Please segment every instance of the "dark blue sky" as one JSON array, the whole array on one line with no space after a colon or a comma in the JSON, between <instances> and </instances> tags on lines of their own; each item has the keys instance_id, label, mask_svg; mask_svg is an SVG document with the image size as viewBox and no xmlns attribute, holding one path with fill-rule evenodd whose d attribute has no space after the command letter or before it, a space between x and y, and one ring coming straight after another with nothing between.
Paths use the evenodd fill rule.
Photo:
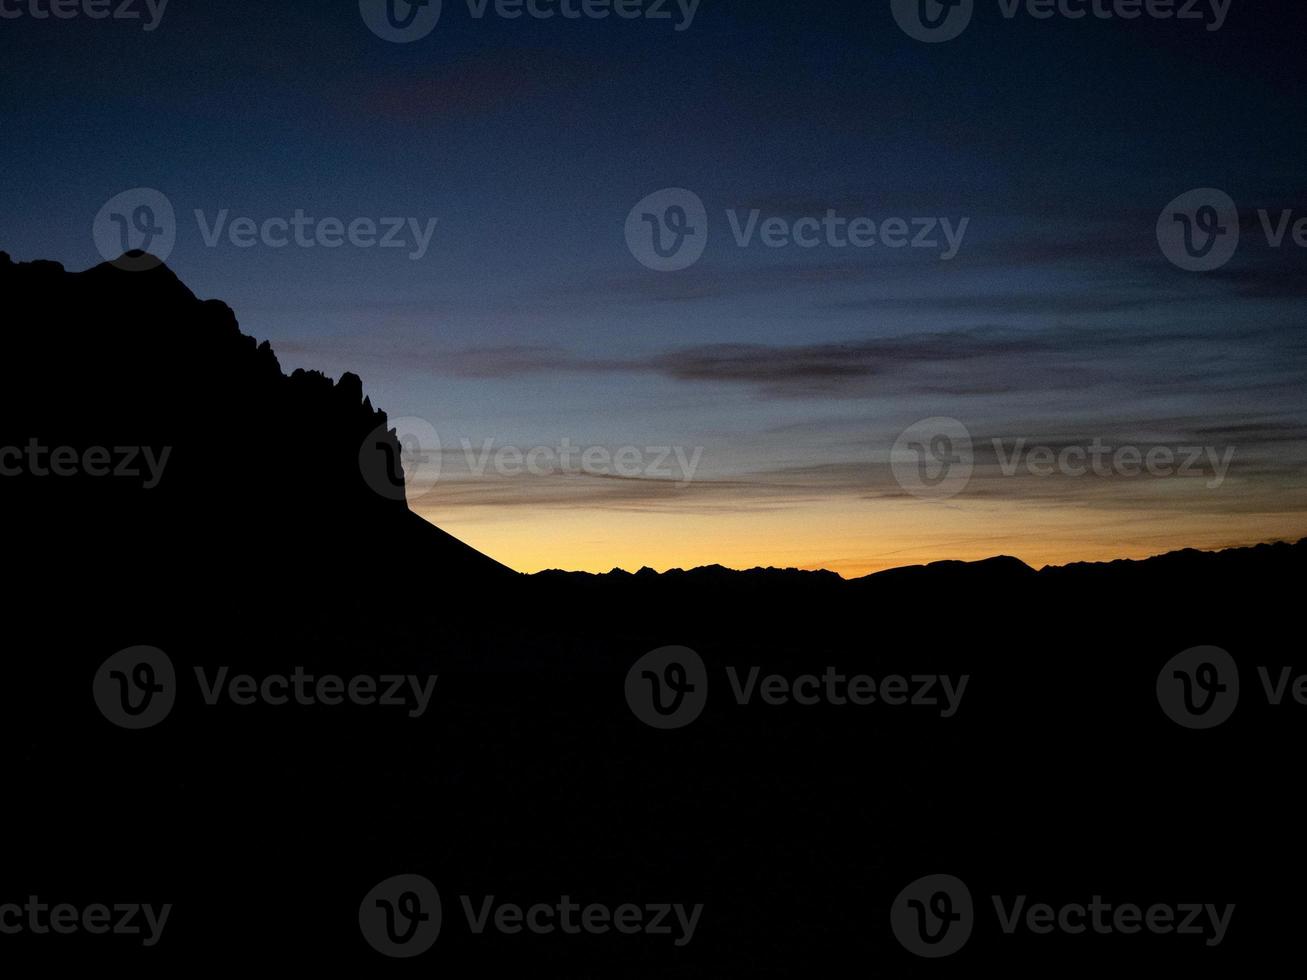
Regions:
<instances>
[{"instance_id":1,"label":"dark blue sky","mask_svg":"<svg viewBox=\"0 0 1307 980\"><path fill-rule=\"evenodd\" d=\"M102 260L92 230L103 204L130 188L153 187L176 209L176 240L167 261L199 295L229 302L246 332L271 340L284 366L358 372L379 407L430 422L444 450L443 478L413 505L443 526L515 567L773 563L861 570L908 561L1009 551L1036 563L1302 535L1306 438L1303 247L1267 243L1258 209L1305 218L1303 4L1233 0L1219 31L1204 21L1004 16L1000 0L976 0L972 22L956 40L925 44L899 29L887 0L818 3L704 0L684 31L672 20L475 18L464 0L445 0L438 26L420 41L390 44L367 28L357 2L170 1L158 22L33 18L30 0L3 0L0 37L0 249L81 269ZM1214 489L1193 480L1011 476L995 469L994 439L1061 446L1099 438L1120 443L1236 449L1227 479ZM955 257L930 248L737 245L730 222L758 218L966 219ZM474 446L680 447L701 457L692 480L604 473L536 475L473 471L463 440ZM205 244L203 221L282 218L438 220L420 259L412 249ZM961 420L976 444L976 471L965 492L947 500L918 500L893 479L889 450L905 427L932 416ZM1167 203L1197 187L1223 190L1237 205L1243 234L1235 258L1210 272L1184 272L1165 258L1154 230ZM678 272L651 271L634 256L623 230L635 203L664 188L690 189L705 205L709 240L701 260Z\"/></svg>"}]
</instances>

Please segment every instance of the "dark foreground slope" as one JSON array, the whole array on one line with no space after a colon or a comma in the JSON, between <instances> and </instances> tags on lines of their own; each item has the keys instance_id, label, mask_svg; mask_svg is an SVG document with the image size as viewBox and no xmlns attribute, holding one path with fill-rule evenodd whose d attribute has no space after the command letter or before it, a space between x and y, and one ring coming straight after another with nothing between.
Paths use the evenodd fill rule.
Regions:
<instances>
[{"instance_id":1,"label":"dark foreground slope","mask_svg":"<svg viewBox=\"0 0 1307 980\"><path fill-rule=\"evenodd\" d=\"M364 399L358 379L281 374L271 350L241 335L227 307L197 300L164 268L132 274L107 266L81 274L0 259L8 383L0 396L0 446L172 448L158 484L81 474L0 477L10 590L5 609L6 680L0 691L7 842L0 902L172 904L160 942L146 949L138 936L0 932L0 961L26 976L35 962L130 966L146 975L210 965L454 976L682 977L967 975L996 963L1014 974L1094 974L1118 963L1220 977L1297 953L1301 874L1298 759L1307 713L1295 700L1305 543L1036 572L1011 559L906 569L846 582L830 574L780 571L518 576L417 519L376 477L386 463L384 417ZM1003 932L991 896L1037 902L1236 906L1223 938L1155 932ZM473 927L487 896L499 904L703 905L694 933L551 932ZM965 881L975 902L975 931L959 953L937 962L910 954L890 929L890 908L909 881L940 872ZM365 941L358 915L370 888L399 873L427 877L444 899L440 938L414 960L387 958ZM1210 730L1185 729L1163 711L1157 688L1177 653L1207 644L1227 650L1241 680L1234 713ZM123 728L94 694L108 657L141 644L158 650L174 670L171 710L149 727ZM353 703L341 694L277 701L276 676L437 676L425 707ZM666 663L627 673L645 653L673 644L694 651L676 655L705 702L680 728L652 726L650 678L676 682ZM849 703L847 677L872 677L875 703ZM1291 681L1279 706L1267 699L1259 671ZM252 686L205 699L218 678L244 674Z\"/></svg>"}]
</instances>

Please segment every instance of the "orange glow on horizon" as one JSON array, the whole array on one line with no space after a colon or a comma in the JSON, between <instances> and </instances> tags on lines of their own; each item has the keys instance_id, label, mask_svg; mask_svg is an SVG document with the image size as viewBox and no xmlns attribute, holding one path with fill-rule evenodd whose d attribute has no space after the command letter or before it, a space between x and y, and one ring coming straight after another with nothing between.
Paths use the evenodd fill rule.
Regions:
<instances>
[{"instance_id":1,"label":"orange glow on horizon","mask_svg":"<svg viewBox=\"0 0 1307 980\"><path fill-rule=\"evenodd\" d=\"M949 559L973 561L1002 554L1016 557L1035 568L1084 561L1142 558L1184 548L1211 550L1307 537L1307 522L1300 513L1186 514L1181 512L1021 506L1011 503L852 500L817 501L771 508L693 512L650 509L549 508L464 506L448 508L418 500L411 505L421 516L503 564L526 574L548 569L601 573L617 567L631 572L645 565L659 571L716 564L738 569L766 566L832 570L849 579L890 568Z\"/></svg>"}]
</instances>

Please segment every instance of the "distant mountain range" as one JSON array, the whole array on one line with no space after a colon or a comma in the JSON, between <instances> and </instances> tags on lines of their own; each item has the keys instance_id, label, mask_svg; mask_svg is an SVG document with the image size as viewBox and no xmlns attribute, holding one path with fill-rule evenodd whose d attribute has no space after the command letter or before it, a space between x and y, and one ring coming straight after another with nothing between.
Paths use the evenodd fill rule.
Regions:
<instances>
[{"instance_id":1,"label":"distant mountain range","mask_svg":"<svg viewBox=\"0 0 1307 980\"><path fill-rule=\"evenodd\" d=\"M837 583L886 585L927 585L945 582L963 583L985 580L1028 583L1110 575L1132 576L1156 573L1173 574L1182 569L1230 569L1242 564L1292 559L1307 552L1307 538L1295 542L1276 542L1212 551L1182 549L1142 559L1119 559L1103 562L1079 562L1035 569L1013 556L999 556L973 561L944 560L923 564L891 568L846 580L834 571L765 567L737 570L715 565L669 569L661 574L646 566L633 573L619 568L600 574L550 569L533 574L534 578L566 581L598 578L614 582L649 581L659 578L707 583L720 582L735 577L779 583L797 583L808 579L835 587Z\"/></svg>"}]
</instances>

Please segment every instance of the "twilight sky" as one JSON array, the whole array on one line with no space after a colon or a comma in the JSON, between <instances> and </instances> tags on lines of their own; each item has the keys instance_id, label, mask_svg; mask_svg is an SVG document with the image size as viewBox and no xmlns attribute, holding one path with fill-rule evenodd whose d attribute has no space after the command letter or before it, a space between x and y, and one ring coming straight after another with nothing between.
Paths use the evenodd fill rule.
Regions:
<instances>
[{"instance_id":1,"label":"twilight sky","mask_svg":"<svg viewBox=\"0 0 1307 980\"><path fill-rule=\"evenodd\" d=\"M175 209L175 242L166 261L199 296L227 301L247 333L272 342L284 367L359 373L374 403L425 436L427 461L410 488L415 510L515 569L791 565L855 573L929 560L1011 553L1037 566L1307 535L1307 225L1307 217L1304 4L1231 0L1218 29L1208 0L1201 20L1038 17L1006 0L975 0L972 22L955 40L923 44L898 26L889 0L702 0L691 21L673 0L664 19L475 16L467 0L445 0L438 25L423 39L393 44L369 30L356 0L170 0L152 31L146 0L132 0L141 20L49 17L50 0L0 0L0 246L19 260L53 258L76 270L98 263L97 215L116 194L157 189ZM1158 223L1179 229L1180 196L1201 187L1222 191L1237 207L1238 251L1208 272L1182 270L1159 245ZM670 187L692 192L706 210L707 248L688 268L661 272L638 234L649 219L675 226L666 195L632 213L638 202ZM280 224L244 239L232 222L296 218L314 218L302 241L332 241L330 218L361 231L352 244L303 246ZM366 247L363 223L402 216L401 248ZM937 485L921 446L965 467ZM312 494L313 459L299 469Z\"/></svg>"}]
</instances>

